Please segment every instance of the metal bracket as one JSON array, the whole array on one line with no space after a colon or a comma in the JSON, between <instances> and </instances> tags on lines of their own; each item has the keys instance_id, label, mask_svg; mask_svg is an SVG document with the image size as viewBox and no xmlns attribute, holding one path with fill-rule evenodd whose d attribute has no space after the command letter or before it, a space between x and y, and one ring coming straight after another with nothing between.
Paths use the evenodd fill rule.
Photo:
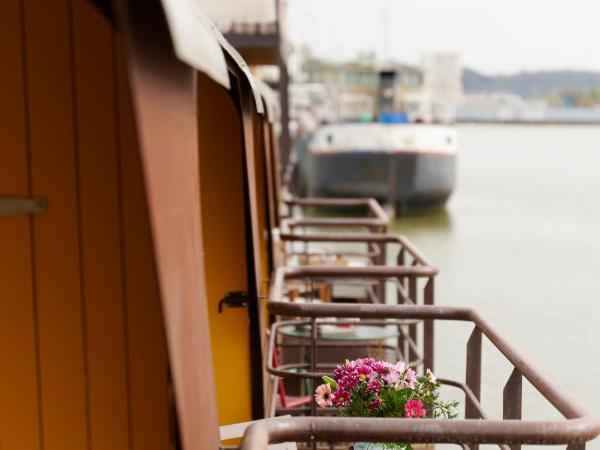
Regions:
<instances>
[{"instance_id":1,"label":"metal bracket","mask_svg":"<svg viewBox=\"0 0 600 450\"><path fill-rule=\"evenodd\" d=\"M224 307L233 308L240 308L248 306L248 293L241 291L234 291L232 292L227 292L225 296L219 301L218 306L218 312L222 313Z\"/></svg>"},{"instance_id":2,"label":"metal bracket","mask_svg":"<svg viewBox=\"0 0 600 450\"><path fill-rule=\"evenodd\" d=\"M29 214L38 214L46 210L47 204L47 199L40 197L7 197L0 196L0 216L11 216Z\"/></svg>"}]
</instances>

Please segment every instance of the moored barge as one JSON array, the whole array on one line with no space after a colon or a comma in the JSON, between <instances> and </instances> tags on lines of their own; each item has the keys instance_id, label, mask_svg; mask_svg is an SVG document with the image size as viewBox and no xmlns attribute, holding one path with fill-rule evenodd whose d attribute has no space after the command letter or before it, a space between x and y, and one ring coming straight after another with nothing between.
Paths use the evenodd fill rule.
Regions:
<instances>
[{"instance_id":1,"label":"moored barge","mask_svg":"<svg viewBox=\"0 0 600 450\"><path fill-rule=\"evenodd\" d=\"M433 207L443 205L454 190L458 143L457 134L451 127L439 125L380 123L341 123L322 126L316 130L304 148L299 149L299 180L300 190L309 196L324 197L345 197L368 196L393 205L399 210L415 207Z\"/></svg>"}]
</instances>

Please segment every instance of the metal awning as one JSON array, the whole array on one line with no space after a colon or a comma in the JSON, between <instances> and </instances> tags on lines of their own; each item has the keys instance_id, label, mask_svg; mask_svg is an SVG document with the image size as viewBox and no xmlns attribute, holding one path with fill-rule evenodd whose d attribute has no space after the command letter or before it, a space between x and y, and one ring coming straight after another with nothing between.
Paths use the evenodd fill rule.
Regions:
<instances>
[{"instance_id":1,"label":"metal awning","mask_svg":"<svg viewBox=\"0 0 600 450\"><path fill-rule=\"evenodd\" d=\"M206 74L215 81L229 89L230 85L228 67L226 58L228 57L247 80L253 94L256 110L260 114L265 114L260 90L248 66L237 50L225 39L216 26L201 9L200 2L196 0L161 0L167 21L175 53L180 60L192 67Z\"/></svg>"},{"instance_id":2,"label":"metal awning","mask_svg":"<svg viewBox=\"0 0 600 450\"><path fill-rule=\"evenodd\" d=\"M224 53L229 56L231 60L239 71L245 76L252 91L256 110L260 114L264 114L264 108L262 102L262 98L256 81L243 57L239 53L224 37L213 23L213 31L216 38L222 48Z\"/></svg>"},{"instance_id":3,"label":"metal awning","mask_svg":"<svg viewBox=\"0 0 600 450\"><path fill-rule=\"evenodd\" d=\"M263 99L265 107L265 114L267 119L270 123L274 123L278 118L280 113L279 108L279 104L274 92L272 88L268 86L265 82L259 79L255 79L256 83Z\"/></svg>"},{"instance_id":4,"label":"metal awning","mask_svg":"<svg viewBox=\"0 0 600 450\"><path fill-rule=\"evenodd\" d=\"M230 87L228 70L224 55L220 44L214 35L212 23L200 8L197 2L193 0L161 0L167 21L175 53L180 60L200 71L205 73L214 80L226 88Z\"/></svg>"}]
</instances>

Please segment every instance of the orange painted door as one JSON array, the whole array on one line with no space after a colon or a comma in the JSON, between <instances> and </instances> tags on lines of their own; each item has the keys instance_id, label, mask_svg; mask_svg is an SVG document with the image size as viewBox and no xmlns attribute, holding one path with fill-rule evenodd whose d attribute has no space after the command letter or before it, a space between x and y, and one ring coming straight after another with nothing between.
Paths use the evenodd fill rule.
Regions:
<instances>
[{"instance_id":1,"label":"orange painted door","mask_svg":"<svg viewBox=\"0 0 600 450\"><path fill-rule=\"evenodd\" d=\"M250 275L248 261L248 231L245 214L244 158L240 116L228 91L202 74L198 74L198 105L199 161L202 231L205 245L204 254L207 294L207 303L211 336L219 418L218 422L222 425L252 420L252 390L249 323L247 308L225 308L222 313L218 313L218 302L229 292L237 291L248 292Z\"/></svg>"}]
</instances>

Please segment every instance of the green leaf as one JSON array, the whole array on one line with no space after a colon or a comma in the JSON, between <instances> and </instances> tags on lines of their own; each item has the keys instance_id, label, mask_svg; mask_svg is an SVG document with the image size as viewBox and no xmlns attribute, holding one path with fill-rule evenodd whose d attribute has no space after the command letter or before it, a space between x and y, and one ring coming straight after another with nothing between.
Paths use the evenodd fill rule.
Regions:
<instances>
[{"instance_id":1,"label":"green leaf","mask_svg":"<svg viewBox=\"0 0 600 450\"><path fill-rule=\"evenodd\" d=\"M322 378L324 382L328 384L332 389L337 389L337 384L335 380L331 377L327 376L323 376Z\"/></svg>"}]
</instances>

